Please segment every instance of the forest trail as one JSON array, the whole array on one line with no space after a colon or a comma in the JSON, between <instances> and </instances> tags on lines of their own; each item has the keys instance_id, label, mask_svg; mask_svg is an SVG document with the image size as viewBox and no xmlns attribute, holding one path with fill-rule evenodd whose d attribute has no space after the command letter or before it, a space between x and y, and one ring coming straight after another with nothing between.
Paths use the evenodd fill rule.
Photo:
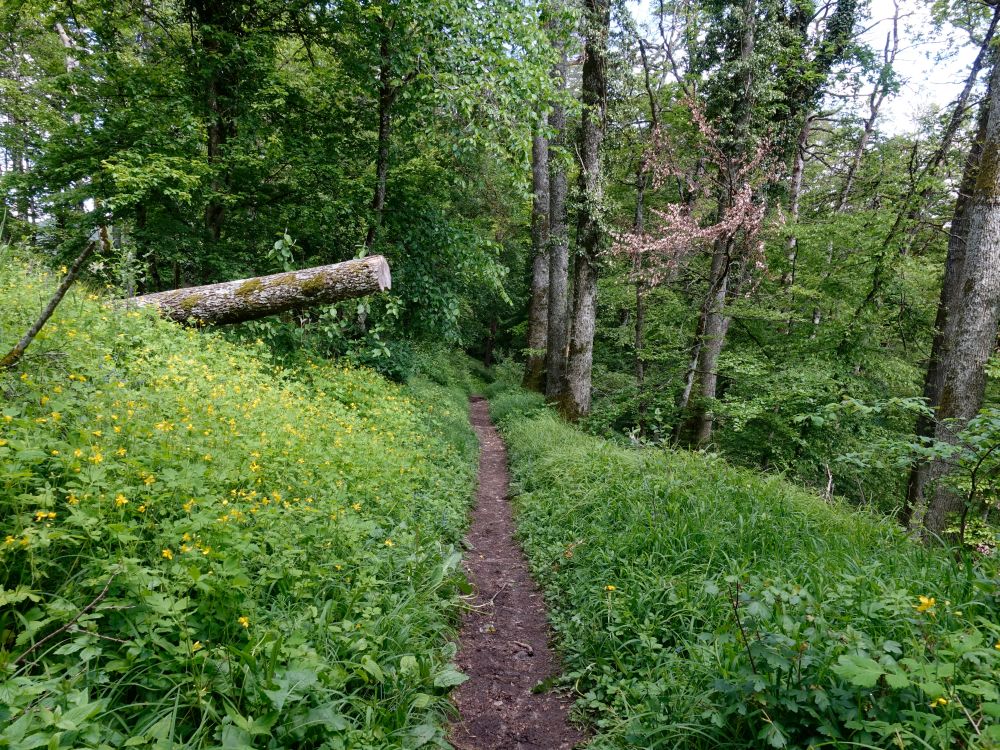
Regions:
<instances>
[{"instance_id":1,"label":"forest trail","mask_svg":"<svg viewBox=\"0 0 1000 750\"><path fill-rule=\"evenodd\" d=\"M456 663L471 678L457 689L453 698L461 716L451 727L450 740L458 750L570 750L584 739L582 734L567 723L570 701L550 692L535 694L532 689L558 672L555 657L548 647L549 632L543 596L531 578L522 551L514 539L513 515L508 499L509 478L505 445L490 419L486 400L473 396L470 407L470 419L480 441L479 485L467 539L465 567L477 594L472 607L463 617Z\"/></svg>"}]
</instances>

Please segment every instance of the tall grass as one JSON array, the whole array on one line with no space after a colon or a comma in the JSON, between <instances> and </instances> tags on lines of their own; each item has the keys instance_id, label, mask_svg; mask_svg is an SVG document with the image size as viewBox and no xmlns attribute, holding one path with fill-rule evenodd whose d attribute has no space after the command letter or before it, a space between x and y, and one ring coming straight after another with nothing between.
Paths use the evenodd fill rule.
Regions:
<instances>
[{"instance_id":1,"label":"tall grass","mask_svg":"<svg viewBox=\"0 0 1000 750\"><path fill-rule=\"evenodd\" d=\"M997 580L971 563L912 543L890 521L823 501L776 478L763 478L707 455L624 448L583 434L538 409L537 399L513 392L498 394L494 406L510 446L519 531L534 571L545 587L565 664L565 682L578 692L580 708L597 729L591 748L912 747L996 747L1000 741L1000 632Z\"/></svg>"}]
</instances>

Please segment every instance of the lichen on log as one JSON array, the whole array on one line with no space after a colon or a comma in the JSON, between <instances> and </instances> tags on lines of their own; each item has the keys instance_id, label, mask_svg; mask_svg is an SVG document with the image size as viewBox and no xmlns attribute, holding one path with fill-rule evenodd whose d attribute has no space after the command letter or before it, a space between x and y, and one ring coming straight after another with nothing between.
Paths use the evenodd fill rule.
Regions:
<instances>
[{"instance_id":1,"label":"lichen on log","mask_svg":"<svg viewBox=\"0 0 1000 750\"><path fill-rule=\"evenodd\" d=\"M191 320L200 323L225 324L252 320L296 309L332 303L385 291L391 287L391 276L388 264L383 256L377 255L361 259L289 272L144 295L127 300L127 304L138 306L156 306L163 317L180 322Z\"/></svg>"}]
</instances>

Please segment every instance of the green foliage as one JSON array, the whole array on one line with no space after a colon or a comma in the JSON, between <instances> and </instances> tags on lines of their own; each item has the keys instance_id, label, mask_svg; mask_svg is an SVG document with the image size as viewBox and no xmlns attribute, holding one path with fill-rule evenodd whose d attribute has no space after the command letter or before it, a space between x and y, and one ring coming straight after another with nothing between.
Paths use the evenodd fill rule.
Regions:
<instances>
[{"instance_id":1,"label":"green foliage","mask_svg":"<svg viewBox=\"0 0 1000 750\"><path fill-rule=\"evenodd\" d=\"M892 523L797 490L780 479L765 479L706 455L651 449L626 449L583 434L544 413L527 418L507 417L504 422L515 478L520 533L534 571L546 590L566 669L563 682L579 693L578 705L596 726L593 748L995 747L1000 741L1000 600L995 569L984 569L912 543Z\"/></svg>"},{"instance_id":2,"label":"green foliage","mask_svg":"<svg viewBox=\"0 0 1000 750\"><path fill-rule=\"evenodd\" d=\"M537 415L545 409L545 399L540 393L518 390L507 390L491 398L490 407L490 414L494 421L501 425L514 421Z\"/></svg>"},{"instance_id":3,"label":"green foliage","mask_svg":"<svg viewBox=\"0 0 1000 750\"><path fill-rule=\"evenodd\" d=\"M539 22L537 5L498 0L469 5L447 2L282 3L271 0L126 4L105 0L58 7L31 1L5 4L0 11L0 149L17 167L2 174L2 189L16 218L11 230L64 259L99 224L115 228L115 246L126 246L137 261L139 290L152 291L257 275L273 269L326 264L358 255L371 220L376 155L383 144L389 151L385 221L374 249L389 256L396 284L388 302L366 304L366 326L339 325L333 353L353 354L402 380L407 363L382 363L389 355L369 356L388 340L425 337L432 340L475 341L484 331L460 324L459 318L498 300L509 306L502 252L516 255L526 244L526 166L531 119L550 86L551 48ZM391 93L389 142L379 143L379 71L384 64ZM297 334L282 330L273 336L286 349ZM340 322L356 319L342 308Z\"/></svg>"},{"instance_id":4,"label":"green foliage","mask_svg":"<svg viewBox=\"0 0 1000 750\"><path fill-rule=\"evenodd\" d=\"M474 479L475 440L467 424L464 394L423 380L410 389L390 384L371 372L303 358L296 366L278 366L264 347L235 346L214 333L181 328L141 312L124 310L80 289L69 295L19 370L0 376L0 695L0 748L348 748L441 746L448 690L463 679L450 663L455 649L447 643L463 578L457 548ZM53 279L8 255L0 268L0 340L8 345L51 291Z\"/></svg>"}]
</instances>

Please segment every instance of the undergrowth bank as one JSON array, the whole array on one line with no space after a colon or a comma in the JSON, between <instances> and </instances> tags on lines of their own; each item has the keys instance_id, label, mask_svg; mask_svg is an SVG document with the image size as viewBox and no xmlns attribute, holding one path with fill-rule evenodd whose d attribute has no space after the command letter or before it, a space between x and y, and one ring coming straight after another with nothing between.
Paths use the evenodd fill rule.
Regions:
<instances>
[{"instance_id":1,"label":"undergrowth bank","mask_svg":"<svg viewBox=\"0 0 1000 750\"><path fill-rule=\"evenodd\" d=\"M421 380L400 388L371 373L307 360L288 368L276 365L262 348L236 347L216 335L163 323L146 313L116 310L82 290L67 299L20 369L0 378L0 748L325 748L415 747L441 741L447 689L462 679L449 664L455 599L460 581L456 548L474 482L475 440L466 422L464 394ZM0 330L22 330L55 282L7 257L0 271Z\"/></svg>"}]
</instances>

